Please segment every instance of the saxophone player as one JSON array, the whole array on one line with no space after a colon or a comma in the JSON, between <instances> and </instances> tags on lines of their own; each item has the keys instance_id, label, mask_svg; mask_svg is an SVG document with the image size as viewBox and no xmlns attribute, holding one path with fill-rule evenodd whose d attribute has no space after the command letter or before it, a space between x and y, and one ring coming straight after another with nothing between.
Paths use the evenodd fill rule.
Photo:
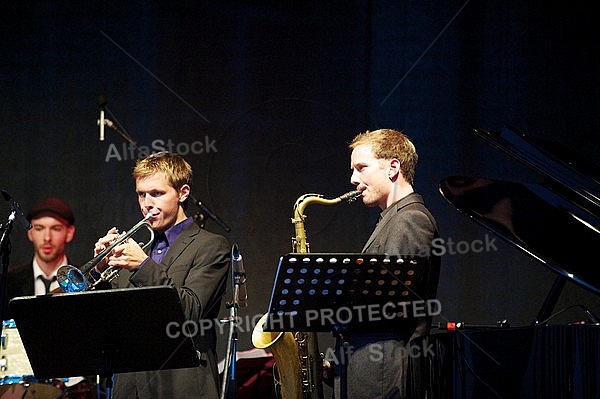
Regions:
<instances>
[{"instance_id":1,"label":"saxophone player","mask_svg":"<svg viewBox=\"0 0 600 399\"><path fill-rule=\"evenodd\" d=\"M380 129L359 134L351 141L351 183L362 192L362 202L369 207L378 207L381 211L379 222L361 251L365 253L414 254L414 248L432 248L432 241L438 237L437 223L425 205L422 198L413 188L415 170L418 158L415 146L402 132L389 129ZM406 353L411 339L427 334L431 321L429 317L415 319L402 331L384 331L350 334L347 338L352 348L347 370L347 397L354 399L372 399L376 398L397 399L406 398L408 356L397 356ZM440 259L430 250L428 291L430 295L435 295L439 273ZM340 397L340 380L336 377L334 385L335 397Z\"/></svg>"},{"instance_id":2,"label":"saxophone player","mask_svg":"<svg viewBox=\"0 0 600 399\"><path fill-rule=\"evenodd\" d=\"M158 153L138 161L132 171L140 210L143 215L152 214L148 222L155 233L155 241L147 254L132 238L114 247L111 254L96 266L96 272L101 272L109 266L120 268L119 276L112 281L113 288L131 288L149 286L170 285L178 291L185 319L202 325L202 320L213 320L218 317L222 298L226 288L230 256L230 246L225 237L201 229L193 219L185 213L190 195L192 175L192 168L180 155L169 153ZM115 374L113 399L190 398L200 398L213 399L219 396L219 384L216 351L216 328L213 323L211 327L192 337L200 360L199 367L168 370ZM94 250L96 255L102 252L118 235L115 229L110 229L106 235L98 240ZM123 304L124 307L149 306L160 306L160 304ZM127 327L123 325L123 333L127 334Z\"/></svg>"}]
</instances>

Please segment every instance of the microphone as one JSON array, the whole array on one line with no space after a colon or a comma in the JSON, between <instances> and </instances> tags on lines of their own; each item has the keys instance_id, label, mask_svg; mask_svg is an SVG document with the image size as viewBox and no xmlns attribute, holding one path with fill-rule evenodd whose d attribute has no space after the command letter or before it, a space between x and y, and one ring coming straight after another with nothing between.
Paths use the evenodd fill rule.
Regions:
<instances>
[{"instance_id":1,"label":"microphone","mask_svg":"<svg viewBox=\"0 0 600 399\"><path fill-rule=\"evenodd\" d=\"M107 102L104 96L99 96L97 101L98 105L100 108L100 118L98 121L98 123L100 127L100 135L99 139L100 141L104 141L104 127L105 123L104 112L104 107L106 106Z\"/></svg>"},{"instance_id":2,"label":"microphone","mask_svg":"<svg viewBox=\"0 0 600 399\"><path fill-rule=\"evenodd\" d=\"M20 218L26 230L30 230L32 227L31 223L27 219L23 213L21 209L20 204L13 199L9 193L2 189L0 191L2 194L5 200L9 202L10 204L11 209L14 215L15 214Z\"/></svg>"},{"instance_id":3,"label":"microphone","mask_svg":"<svg viewBox=\"0 0 600 399\"><path fill-rule=\"evenodd\" d=\"M247 307L247 295L246 280L247 282L242 256L239 251L237 244L233 244L232 249L231 255L232 267L232 287L235 287L235 282L238 281L238 293L237 298L234 298L235 303L237 303L239 308L243 308Z\"/></svg>"}]
</instances>

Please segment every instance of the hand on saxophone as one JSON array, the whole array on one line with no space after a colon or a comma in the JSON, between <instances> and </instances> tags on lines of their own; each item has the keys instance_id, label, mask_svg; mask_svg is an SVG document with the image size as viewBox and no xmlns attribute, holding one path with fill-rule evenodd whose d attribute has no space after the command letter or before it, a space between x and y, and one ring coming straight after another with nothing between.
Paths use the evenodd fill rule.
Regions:
<instances>
[{"instance_id":1,"label":"hand on saxophone","mask_svg":"<svg viewBox=\"0 0 600 399\"><path fill-rule=\"evenodd\" d=\"M148 256L136 241L128 237L126 241L114 248L111 254L108 258L108 265L114 267L135 271Z\"/></svg>"},{"instance_id":2,"label":"hand on saxophone","mask_svg":"<svg viewBox=\"0 0 600 399\"><path fill-rule=\"evenodd\" d=\"M334 372L333 365L327 360L323 359L322 372L322 378L323 382L327 384L329 386L333 387L334 381Z\"/></svg>"}]
</instances>

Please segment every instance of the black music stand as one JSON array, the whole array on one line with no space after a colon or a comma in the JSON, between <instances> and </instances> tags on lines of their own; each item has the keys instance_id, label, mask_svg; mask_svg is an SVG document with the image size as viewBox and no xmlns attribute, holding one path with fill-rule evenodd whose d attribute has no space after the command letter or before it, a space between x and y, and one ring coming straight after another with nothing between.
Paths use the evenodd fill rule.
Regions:
<instances>
[{"instance_id":1,"label":"black music stand","mask_svg":"<svg viewBox=\"0 0 600 399\"><path fill-rule=\"evenodd\" d=\"M286 331L331 332L345 342L344 336L348 331L359 332L398 331L412 321L414 317L430 315L433 311L427 297L426 277L429 263L427 257L399 255L354 253L289 253L280 258L267 318L262 330L271 332ZM345 399L347 359L342 359L340 371L341 397ZM348 352L342 350L344 357ZM437 306L435 311L441 311Z\"/></svg>"},{"instance_id":2,"label":"black music stand","mask_svg":"<svg viewBox=\"0 0 600 399\"><path fill-rule=\"evenodd\" d=\"M36 379L48 379L80 376L99 375L106 379L107 390L106 399L110 397L113 375L118 373L194 367L200 365L191 337L183 328L185 321L178 294L174 288L166 286L119 289L15 298L10 301L9 305Z\"/></svg>"}]
</instances>

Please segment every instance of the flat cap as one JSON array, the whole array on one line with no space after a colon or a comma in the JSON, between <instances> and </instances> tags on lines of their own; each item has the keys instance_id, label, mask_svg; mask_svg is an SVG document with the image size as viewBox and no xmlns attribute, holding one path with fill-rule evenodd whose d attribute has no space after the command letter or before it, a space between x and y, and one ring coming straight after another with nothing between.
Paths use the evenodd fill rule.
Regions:
<instances>
[{"instance_id":1,"label":"flat cap","mask_svg":"<svg viewBox=\"0 0 600 399\"><path fill-rule=\"evenodd\" d=\"M29 211L26 218L31 222L34 219L45 216L49 216L57 218L67 222L67 225L73 225L75 221L74 214L69 205L64 201L58 198L52 197L43 200L33 206Z\"/></svg>"}]
</instances>

